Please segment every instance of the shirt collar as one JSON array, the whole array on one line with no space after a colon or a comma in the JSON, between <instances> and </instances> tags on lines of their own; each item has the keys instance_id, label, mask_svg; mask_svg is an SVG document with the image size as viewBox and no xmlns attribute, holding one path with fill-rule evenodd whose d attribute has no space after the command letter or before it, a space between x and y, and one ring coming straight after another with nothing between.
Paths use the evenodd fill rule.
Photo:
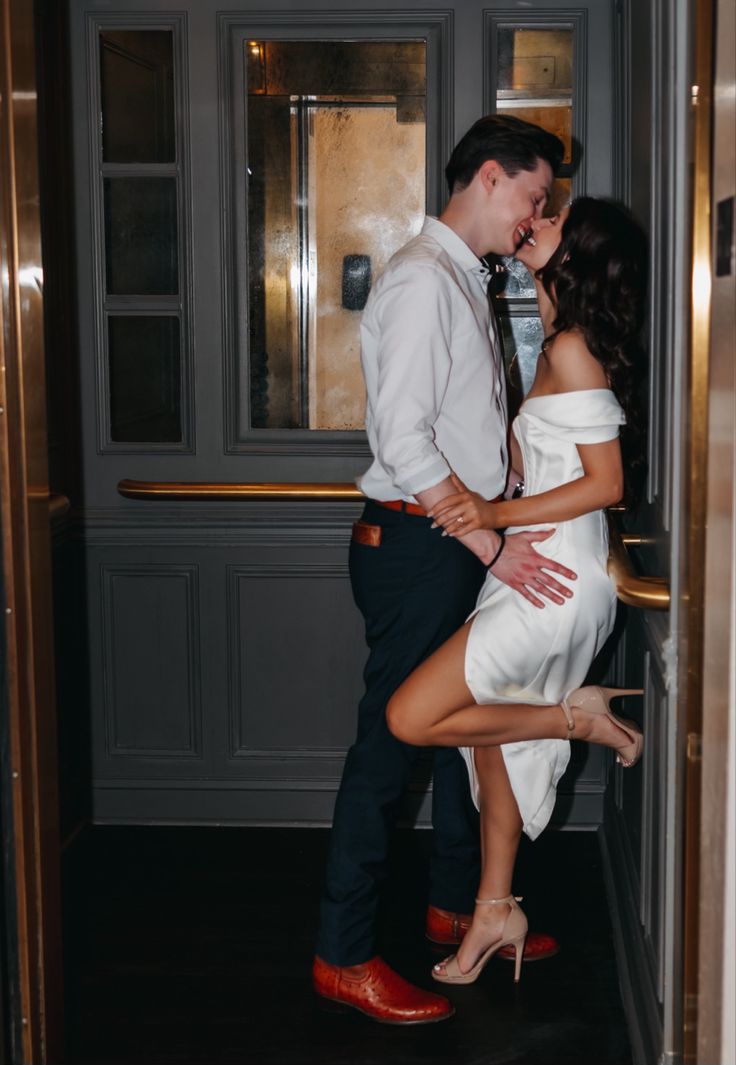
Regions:
<instances>
[{"instance_id":1,"label":"shirt collar","mask_svg":"<svg viewBox=\"0 0 736 1065\"><path fill-rule=\"evenodd\" d=\"M422 233L427 233L438 242L454 261L466 271L475 274L484 284L488 280L490 273L488 268L453 229L432 216L426 216L422 229Z\"/></svg>"}]
</instances>

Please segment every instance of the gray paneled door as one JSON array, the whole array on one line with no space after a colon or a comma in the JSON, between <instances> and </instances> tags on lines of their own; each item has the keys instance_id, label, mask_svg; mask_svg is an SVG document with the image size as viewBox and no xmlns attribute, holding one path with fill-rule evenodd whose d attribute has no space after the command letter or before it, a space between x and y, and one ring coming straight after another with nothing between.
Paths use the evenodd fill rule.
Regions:
<instances>
[{"instance_id":1,"label":"gray paneled door","mask_svg":"<svg viewBox=\"0 0 736 1065\"><path fill-rule=\"evenodd\" d=\"M358 504L331 500L126 498L117 489L125 478L148 483L350 482L367 465L356 329L367 287L388 256L443 204L443 166L454 140L480 115L499 107L550 125L567 139L570 154L557 193L612 194L616 172L613 94L614 0L514 3L361 0L312 9L304 0L183 0L70 0L83 483L72 526L85 575L74 584L87 624L93 814L97 821L328 823L361 692L364 635L347 583L347 544ZM576 759L558 815L575 827L600 824L609 761L599 752ZM521 277L499 306L509 363L514 355L527 388L539 340L533 304ZM426 799L418 783L413 805Z\"/></svg>"},{"instance_id":2,"label":"gray paneled door","mask_svg":"<svg viewBox=\"0 0 736 1065\"><path fill-rule=\"evenodd\" d=\"M666 579L670 609L630 610L619 654L621 678L644 687L643 725L647 739L641 773L628 774L616 769L607 793L603 839L608 868L621 978L636 1064L682 1061L683 1005L683 887L685 722L692 696L692 677L698 678L698 639L693 637L693 619L702 605L692 553L688 564L688 540L701 518L698 482L704 480L692 440L704 423L704 412L698 408L687 333L691 252L691 116L690 111L692 7L686 0L666 4L653 0L625 0L617 6L617 95L620 105L620 164L616 181L616 195L628 202L650 236L650 313L647 334L649 355L648 436L648 479L643 503L636 515L626 515L625 525L639 536L637 568Z\"/></svg>"}]
</instances>

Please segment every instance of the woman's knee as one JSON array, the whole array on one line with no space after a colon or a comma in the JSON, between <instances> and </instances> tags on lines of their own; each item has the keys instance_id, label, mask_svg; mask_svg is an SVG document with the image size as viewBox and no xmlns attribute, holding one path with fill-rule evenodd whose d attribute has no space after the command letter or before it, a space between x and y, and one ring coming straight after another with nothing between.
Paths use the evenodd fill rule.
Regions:
<instances>
[{"instance_id":1,"label":"woman's knee","mask_svg":"<svg viewBox=\"0 0 736 1065\"><path fill-rule=\"evenodd\" d=\"M413 711L410 703L399 691L392 696L387 705L386 712L386 718L389 731L400 741L416 746L431 745L431 741L426 736L426 731L416 719L416 715Z\"/></svg>"}]
</instances>

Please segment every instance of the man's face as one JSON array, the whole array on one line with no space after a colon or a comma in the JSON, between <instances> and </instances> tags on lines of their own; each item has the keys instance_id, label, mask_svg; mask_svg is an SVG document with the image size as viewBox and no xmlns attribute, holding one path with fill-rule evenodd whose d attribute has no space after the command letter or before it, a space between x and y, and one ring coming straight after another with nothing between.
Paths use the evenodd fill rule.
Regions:
<instances>
[{"instance_id":1,"label":"man's face","mask_svg":"<svg viewBox=\"0 0 736 1065\"><path fill-rule=\"evenodd\" d=\"M522 170L512 178L500 167L495 172L488 199L486 236L489 243L488 251L500 255L513 255L530 229L533 221L540 218L550 194L553 178L551 167L546 161L540 160L533 171Z\"/></svg>"}]
</instances>

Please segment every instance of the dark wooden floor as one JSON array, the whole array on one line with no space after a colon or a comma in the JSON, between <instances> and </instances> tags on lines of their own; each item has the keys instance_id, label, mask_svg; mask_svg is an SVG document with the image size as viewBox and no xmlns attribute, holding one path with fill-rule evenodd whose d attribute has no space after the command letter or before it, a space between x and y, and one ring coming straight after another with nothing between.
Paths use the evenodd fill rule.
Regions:
<instances>
[{"instance_id":1,"label":"dark wooden floor","mask_svg":"<svg viewBox=\"0 0 736 1065\"><path fill-rule=\"evenodd\" d=\"M66 852L64 868L69 1061L75 1065L375 1065L632 1065L621 1004L597 843L593 834L549 832L521 852L515 891L523 895L532 927L558 935L563 947L557 958L524 966L521 983L515 988L510 963L494 959L476 985L449 990L458 1012L448 1023L403 1029L378 1025L355 1013L337 1015L321 1011L310 992L309 971L327 834L319 830L211 828L97 827L86 830ZM436 957L422 935L429 833L404 831L397 834L394 873L384 904L382 952L404 975L429 988L429 969Z\"/></svg>"}]
</instances>

